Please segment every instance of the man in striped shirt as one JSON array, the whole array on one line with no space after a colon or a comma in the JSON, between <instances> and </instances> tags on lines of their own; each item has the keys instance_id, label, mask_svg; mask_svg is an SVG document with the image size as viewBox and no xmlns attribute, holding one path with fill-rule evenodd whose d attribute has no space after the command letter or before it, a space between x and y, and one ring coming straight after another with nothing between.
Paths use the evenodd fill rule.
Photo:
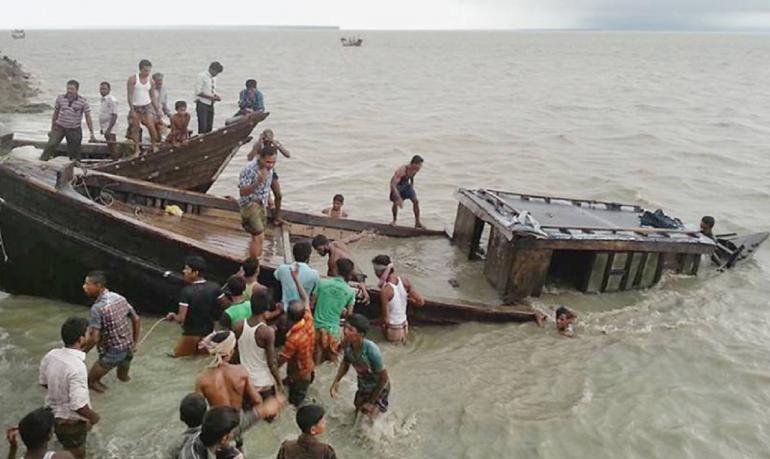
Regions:
<instances>
[{"instance_id":1,"label":"man in striped shirt","mask_svg":"<svg viewBox=\"0 0 770 459\"><path fill-rule=\"evenodd\" d=\"M86 123L90 133L90 142L96 142L92 120L90 113L90 107L86 99L78 94L79 84L77 80L69 80L67 84L66 94L58 96L55 103L55 108L52 118L51 130L49 134L49 141L40 158L44 162L55 156L56 150L62 140L66 138L68 158L77 162L81 159L80 150L82 139L82 119L85 114Z\"/></svg>"}]
</instances>

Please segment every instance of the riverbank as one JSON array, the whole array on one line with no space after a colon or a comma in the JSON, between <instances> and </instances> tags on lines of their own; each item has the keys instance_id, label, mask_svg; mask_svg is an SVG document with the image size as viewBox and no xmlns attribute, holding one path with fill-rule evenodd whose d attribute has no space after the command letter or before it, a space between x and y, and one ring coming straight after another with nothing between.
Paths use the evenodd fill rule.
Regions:
<instances>
[{"instance_id":1,"label":"riverbank","mask_svg":"<svg viewBox=\"0 0 770 459\"><path fill-rule=\"evenodd\" d=\"M43 103L33 103L32 99L38 95L39 91L32 75L24 70L19 62L4 54L0 59L0 113L40 113L45 111L51 109L50 105Z\"/></svg>"}]
</instances>

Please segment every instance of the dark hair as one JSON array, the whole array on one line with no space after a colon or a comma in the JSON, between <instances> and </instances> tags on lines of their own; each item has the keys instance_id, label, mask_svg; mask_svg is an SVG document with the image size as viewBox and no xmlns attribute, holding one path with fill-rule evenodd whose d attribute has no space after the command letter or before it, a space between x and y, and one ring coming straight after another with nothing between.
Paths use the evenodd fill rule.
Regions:
<instances>
[{"instance_id":1,"label":"dark hair","mask_svg":"<svg viewBox=\"0 0 770 459\"><path fill-rule=\"evenodd\" d=\"M184 264L189 267L194 271L196 271L200 274L203 274L206 270L207 267L206 262L202 257L195 255L185 258Z\"/></svg>"},{"instance_id":2,"label":"dark hair","mask_svg":"<svg viewBox=\"0 0 770 459\"><path fill-rule=\"evenodd\" d=\"M203 419L200 436L201 440L205 447L210 447L214 445L233 430L239 425L240 417L238 412L235 408L227 406L222 406L213 408L207 412Z\"/></svg>"},{"instance_id":3,"label":"dark hair","mask_svg":"<svg viewBox=\"0 0 770 459\"><path fill-rule=\"evenodd\" d=\"M106 274L104 271L96 270L88 273L86 277L89 280L93 283L98 285L102 287L107 287L107 281Z\"/></svg>"},{"instance_id":4,"label":"dark hair","mask_svg":"<svg viewBox=\"0 0 770 459\"><path fill-rule=\"evenodd\" d=\"M574 317L574 313L566 307L564 306L560 306L556 309L555 314L555 316L557 320L561 315L565 315L569 318Z\"/></svg>"},{"instance_id":5,"label":"dark hair","mask_svg":"<svg viewBox=\"0 0 770 459\"><path fill-rule=\"evenodd\" d=\"M220 331L215 333L213 337L211 338L212 342L216 343L220 343L222 342L230 336L231 331L229 330L222 330Z\"/></svg>"},{"instance_id":6,"label":"dark hair","mask_svg":"<svg viewBox=\"0 0 770 459\"><path fill-rule=\"evenodd\" d=\"M262 147L259 152L259 154L260 158L264 158L276 155L278 151L276 147L272 145L269 145Z\"/></svg>"},{"instance_id":7,"label":"dark hair","mask_svg":"<svg viewBox=\"0 0 770 459\"><path fill-rule=\"evenodd\" d=\"M138 67L141 71L142 68L148 67L152 67L152 63L148 60L147 59L143 59L139 62Z\"/></svg>"},{"instance_id":8,"label":"dark hair","mask_svg":"<svg viewBox=\"0 0 770 459\"><path fill-rule=\"evenodd\" d=\"M368 319L364 316L360 314L356 313L347 319L346 323L358 331L361 335L365 336L369 330L370 324Z\"/></svg>"},{"instance_id":9,"label":"dark hair","mask_svg":"<svg viewBox=\"0 0 770 459\"><path fill-rule=\"evenodd\" d=\"M84 336L88 327L88 320L81 317L70 317L62 324L60 332L61 338L65 346L71 346L77 342L77 340Z\"/></svg>"},{"instance_id":10,"label":"dark hair","mask_svg":"<svg viewBox=\"0 0 770 459\"><path fill-rule=\"evenodd\" d=\"M715 221L714 217L710 216L704 216L703 218L702 216L701 222L705 224L710 227L713 227L715 223Z\"/></svg>"},{"instance_id":11,"label":"dark hair","mask_svg":"<svg viewBox=\"0 0 770 459\"><path fill-rule=\"evenodd\" d=\"M223 67L221 63L217 61L215 61L210 64L209 69L214 71L218 73L220 73L223 71Z\"/></svg>"},{"instance_id":12,"label":"dark hair","mask_svg":"<svg viewBox=\"0 0 770 459\"><path fill-rule=\"evenodd\" d=\"M260 291L252 292L252 295L250 299L251 309L252 314L255 315L263 314L269 310L272 302L272 296L269 290L264 290Z\"/></svg>"},{"instance_id":13,"label":"dark hair","mask_svg":"<svg viewBox=\"0 0 770 459\"><path fill-rule=\"evenodd\" d=\"M300 321L304 316L305 310L305 306L301 301L297 300L292 300L289 304L287 313L290 320L295 323Z\"/></svg>"},{"instance_id":14,"label":"dark hair","mask_svg":"<svg viewBox=\"0 0 770 459\"><path fill-rule=\"evenodd\" d=\"M420 155L414 155L411 160L410 163L411 164L421 164L425 161L424 160Z\"/></svg>"},{"instance_id":15,"label":"dark hair","mask_svg":"<svg viewBox=\"0 0 770 459\"><path fill-rule=\"evenodd\" d=\"M237 296L242 295L246 287L245 279L242 276L232 275L228 280L223 291L231 296Z\"/></svg>"},{"instance_id":16,"label":"dark hair","mask_svg":"<svg viewBox=\"0 0 770 459\"><path fill-rule=\"evenodd\" d=\"M164 74L160 72L155 72L152 76L151 78L154 80L158 79L162 79L164 78Z\"/></svg>"},{"instance_id":17,"label":"dark hair","mask_svg":"<svg viewBox=\"0 0 770 459\"><path fill-rule=\"evenodd\" d=\"M258 258L250 257L243 261L242 266L243 271L245 276L250 277L255 275L258 271L260 266Z\"/></svg>"},{"instance_id":18,"label":"dark hair","mask_svg":"<svg viewBox=\"0 0 770 459\"><path fill-rule=\"evenodd\" d=\"M292 249L293 256L296 262L300 262L307 263L310 259L312 248L310 243L303 241L295 243Z\"/></svg>"},{"instance_id":19,"label":"dark hair","mask_svg":"<svg viewBox=\"0 0 770 459\"><path fill-rule=\"evenodd\" d=\"M200 426L208 408L206 400L204 396L198 393L189 393L182 399L179 410L180 414L180 420L184 422L187 426L191 428Z\"/></svg>"},{"instance_id":20,"label":"dark hair","mask_svg":"<svg viewBox=\"0 0 770 459\"><path fill-rule=\"evenodd\" d=\"M312 243L312 247L316 249L329 243L329 241L326 236L322 234L318 234L313 238Z\"/></svg>"},{"instance_id":21,"label":"dark hair","mask_svg":"<svg viewBox=\"0 0 770 459\"><path fill-rule=\"evenodd\" d=\"M79 89L79 82L76 80L72 79L72 80L67 81L66 85L69 86L71 85L76 87L76 89Z\"/></svg>"},{"instance_id":22,"label":"dark hair","mask_svg":"<svg viewBox=\"0 0 770 459\"><path fill-rule=\"evenodd\" d=\"M319 423L323 419L325 412L321 406L312 404L308 404L300 407L297 411L296 416L296 423L304 434L309 434L312 427Z\"/></svg>"},{"instance_id":23,"label":"dark hair","mask_svg":"<svg viewBox=\"0 0 770 459\"><path fill-rule=\"evenodd\" d=\"M343 203L344 203L344 196L341 194L335 194L333 197L333 202L335 201L339 201Z\"/></svg>"},{"instance_id":24,"label":"dark hair","mask_svg":"<svg viewBox=\"0 0 770 459\"><path fill-rule=\"evenodd\" d=\"M186 101L182 100L180 100L175 102L175 110L179 110L181 108L186 108L187 106Z\"/></svg>"},{"instance_id":25,"label":"dark hair","mask_svg":"<svg viewBox=\"0 0 770 459\"><path fill-rule=\"evenodd\" d=\"M391 264L391 260L389 256L387 255L381 254L379 255L378 255L372 259L372 263L375 264L386 266L390 264Z\"/></svg>"},{"instance_id":26,"label":"dark hair","mask_svg":"<svg viewBox=\"0 0 770 459\"><path fill-rule=\"evenodd\" d=\"M39 408L24 416L18 424L19 433L23 442L28 450L43 448L50 439L54 424L54 416L51 410L47 408Z\"/></svg>"},{"instance_id":27,"label":"dark hair","mask_svg":"<svg viewBox=\"0 0 770 459\"><path fill-rule=\"evenodd\" d=\"M111 85L110 83L106 81L102 81L100 84L100 86L104 85L106 86L110 89L111 89Z\"/></svg>"},{"instance_id":28,"label":"dark hair","mask_svg":"<svg viewBox=\"0 0 770 459\"><path fill-rule=\"evenodd\" d=\"M339 277L340 276L347 281L350 279L353 273L354 269L354 264L352 260L345 258L339 258L335 263Z\"/></svg>"},{"instance_id":29,"label":"dark hair","mask_svg":"<svg viewBox=\"0 0 770 459\"><path fill-rule=\"evenodd\" d=\"M247 79L245 83L246 88L252 88L250 87L256 88L257 86L257 81L254 79Z\"/></svg>"}]
</instances>

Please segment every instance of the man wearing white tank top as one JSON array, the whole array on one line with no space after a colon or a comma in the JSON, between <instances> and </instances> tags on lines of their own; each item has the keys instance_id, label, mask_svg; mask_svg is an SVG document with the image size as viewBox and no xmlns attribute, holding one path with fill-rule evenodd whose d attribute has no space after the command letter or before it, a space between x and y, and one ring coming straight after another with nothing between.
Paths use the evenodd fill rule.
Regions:
<instances>
[{"instance_id":1,"label":"man wearing white tank top","mask_svg":"<svg viewBox=\"0 0 770 459\"><path fill-rule=\"evenodd\" d=\"M380 293L382 329L385 337L389 342L406 343L408 332L407 305L410 300L416 306L424 306L424 300L405 276L397 276L389 255L378 255L372 261L375 273L380 280L379 285L381 289Z\"/></svg>"},{"instance_id":2,"label":"man wearing white tank top","mask_svg":"<svg viewBox=\"0 0 770 459\"><path fill-rule=\"evenodd\" d=\"M237 343L240 362L246 369L251 383L263 399L273 396L278 392L283 394L283 387L277 363L277 354L275 350L275 330L266 323L265 316L272 303L271 295L266 291L253 292L250 302L252 314L250 318L236 322L233 328L237 338Z\"/></svg>"},{"instance_id":3,"label":"man wearing white tank top","mask_svg":"<svg viewBox=\"0 0 770 459\"><path fill-rule=\"evenodd\" d=\"M141 128L142 124L146 127L150 135L152 144L152 150L157 151L158 145L160 138L156 125L155 113L159 111L156 99L153 97L151 73L152 65L149 60L144 59L139 62L139 72L129 77L127 81L127 99L129 107L129 123L128 138L134 141L135 145L135 152L139 152Z\"/></svg>"}]
</instances>

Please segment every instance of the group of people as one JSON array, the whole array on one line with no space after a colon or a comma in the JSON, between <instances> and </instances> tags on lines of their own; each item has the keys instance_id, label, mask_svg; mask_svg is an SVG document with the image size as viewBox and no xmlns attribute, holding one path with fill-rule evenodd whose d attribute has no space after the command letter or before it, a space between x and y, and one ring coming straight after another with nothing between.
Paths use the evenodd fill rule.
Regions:
<instances>
[{"instance_id":1,"label":"group of people","mask_svg":"<svg viewBox=\"0 0 770 459\"><path fill-rule=\"evenodd\" d=\"M137 73L128 77L126 84L126 99L128 110L126 138L132 140L137 154L141 144L142 125L146 128L150 138L152 151L156 151L166 133L165 142L174 145L182 145L188 141L191 133L189 126L191 118L185 99L176 101L172 112L167 89L164 85L164 76L161 72L152 73L152 63L146 59L139 61ZM45 161L55 156L59 144L66 138L68 155L72 160L80 161L83 134L82 123L84 118L89 132L89 142L98 142L88 101L79 94L79 81L71 80L66 83L66 93L56 98L49 134L49 140L40 158ZM197 75L194 91L194 96L198 127L198 134L205 134L213 130L214 104L222 100L216 89L216 78L223 70L222 64L215 61L204 71ZM101 99L98 117L99 131L109 148L114 160L118 158L116 147L119 115L118 100L112 93L111 82L104 81L99 84ZM249 79L239 97L237 117L265 110L264 97L258 89L256 80Z\"/></svg>"}]
</instances>

